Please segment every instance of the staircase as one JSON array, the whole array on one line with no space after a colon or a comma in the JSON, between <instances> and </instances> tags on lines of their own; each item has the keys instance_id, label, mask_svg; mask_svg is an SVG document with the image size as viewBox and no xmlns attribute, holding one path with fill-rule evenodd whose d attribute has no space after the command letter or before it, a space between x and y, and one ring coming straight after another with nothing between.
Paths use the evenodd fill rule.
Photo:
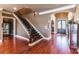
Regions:
<instances>
[{"instance_id":1,"label":"staircase","mask_svg":"<svg viewBox=\"0 0 79 59\"><path fill-rule=\"evenodd\" d=\"M14 15L15 18L19 20L17 21L21 21L20 22L25 28L25 30L27 30L29 34L30 38L29 39L29 43L32 43L37 41L41 39L42 37L43 39L43 35L32 25L29 21L28 23L28 19L26 19L21 16L15 12Z\"/></svg>"}]
</instances>

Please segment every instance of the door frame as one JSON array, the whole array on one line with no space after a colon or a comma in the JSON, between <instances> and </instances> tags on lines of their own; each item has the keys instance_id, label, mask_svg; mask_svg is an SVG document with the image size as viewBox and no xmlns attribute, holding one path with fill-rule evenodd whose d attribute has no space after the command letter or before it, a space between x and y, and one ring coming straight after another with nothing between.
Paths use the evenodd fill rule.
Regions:
<instances>
[{"instance_id":1,"label":"door frame","mask_svg":"<svg viewBox=\"0 0 79 59\"><path fill-rule=\"evenodd\" d=\"M13 20L13 37L15 37L16 33L16 19L13 17L3 16L2 19L3 21L3 18L9 18ZM4 40L5 39L1 40L4 41ZM2 35L3 35L3 34L2 33Z\"/></svg>"},{"instance_id":2,"label":"door frame","mask_svg":"<svg viewBox=\"0 0 79 59\"><path fill-rule=\"evenodd\" d=\"M8 23L10 27L9 26L9 30L11 28L10 24L11 26L10 22L4 22L4 19L3 21L3 25L4 27L4 23ZM4 35L4 32L3 35L3 36L12 35L11 32L11 30L8 32L9 33ZM12 21L12 23L13 23L13 22ZM13 27L13 26L12 25L12 27ZM3 30L4 30L4 29L3 28Z\"/></svg>"},{"instance_id":3,"label":"door frame","mask_svg":"<svg viewBox=\"0 0 79 59\"><path fill-rule=\"evenodd\" d=\"M65 26L68 26L66 24L66 20L57 20L57 34L58 32L58 22L61 21L61 30L62 28L62 21L65 21ZM67 27L65 28L66 30L67 32ZM65 34L66 34L66 33L65 32Z\"/></svg>"}]
</instances>

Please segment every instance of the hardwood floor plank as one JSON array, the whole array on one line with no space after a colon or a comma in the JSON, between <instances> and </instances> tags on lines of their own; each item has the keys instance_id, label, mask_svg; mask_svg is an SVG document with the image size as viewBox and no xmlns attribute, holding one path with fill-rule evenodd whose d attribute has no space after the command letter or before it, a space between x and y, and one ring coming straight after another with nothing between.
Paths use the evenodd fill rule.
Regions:
<instances>
[{"instance_id":1,"label":"hardwood floor plank","mask_svg":"<svg viewBox=\"0 0 79 59\"><path fill-rule=\"evenodd\" d=\"M77 54L78 52L77 51L73 49L68 49L71 51L69 52L70 51L65 52L63 47L63 50L62 48L60 49L64 51L62 53L56 46L57 42L56 44L56 38L53 38L49 40L46 40L44 39L35 45L31 47L28 46L28 41L27 40L21 39L16 37L15 40L15 42L12 36L8 36L10 37L6 37L5 36L4 41L3 43L0 43L0 54Z\"/></svg>"}]
</instances>

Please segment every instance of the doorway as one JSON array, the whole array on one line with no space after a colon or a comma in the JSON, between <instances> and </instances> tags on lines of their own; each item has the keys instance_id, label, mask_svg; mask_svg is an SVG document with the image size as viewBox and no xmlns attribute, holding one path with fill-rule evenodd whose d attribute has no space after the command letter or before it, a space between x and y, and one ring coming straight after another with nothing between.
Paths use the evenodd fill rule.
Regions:
<instances>
[{"instance_id":1,"label":"doorway","mask_svg":"<svg viewBox=\"0 0 79 59\"><path fill-rule=\"evenodd\" d=\"M4 37L7 36L13 35L13 20L11 19L3 19L3 35Z\"/></svg>"},{"instance_id":2,"label":"doorway","mask_svg":"<svg viewBox=\"0 0 79 59\"><path fill-rule=\"evenodd\" d=\"M5 38L9 37L14 36L14 27L13 23L14 23L13 19L9 18L3 18L3 25L2 23L3 31L3 42Z\"/></svg>"},{"instance_id":3,"label":"doorway","mask_svg":"<svg viewBox=\"0 0 79 59\"><path fill-rule=\"evenodd\" d=\"M57 23L57 33L62 34L66 34L66 21L64 20L58 20Z\"/></svg>"}]
</instances>

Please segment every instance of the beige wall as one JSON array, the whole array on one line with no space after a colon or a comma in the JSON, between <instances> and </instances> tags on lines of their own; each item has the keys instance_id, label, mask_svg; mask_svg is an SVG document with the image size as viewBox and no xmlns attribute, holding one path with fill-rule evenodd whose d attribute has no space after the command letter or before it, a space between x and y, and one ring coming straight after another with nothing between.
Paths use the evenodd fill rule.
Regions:
<instances>
[{"instance_id":1,"label":"beige wall","mask_svg":"<svg viewBox=\"0 0 79 59\"><path fill-rule=\"evenodd\" d=\"M29 38L29 35L28 37L27 32L25 32L23 28L19 22L17 20L16 23L17 21L16 28L17 26L16 31L16 35L22 36L28 38Z\"/></svg>"},{"instance_id":2,"label":"beige wall","mask_svg":"<svg viewBox=\"0 0 79 59\"><path fill-rule=\"evenodd\" d=\"M36 30L39 30L45 37L49 37L50 35L49 27L48 26L48 22L50 19L49 18L51 14L47 14L45 15L40 15L36 16L30 15L24 17L29 19L28 20L38 29Z\"/></svg>"}]
</instances>

